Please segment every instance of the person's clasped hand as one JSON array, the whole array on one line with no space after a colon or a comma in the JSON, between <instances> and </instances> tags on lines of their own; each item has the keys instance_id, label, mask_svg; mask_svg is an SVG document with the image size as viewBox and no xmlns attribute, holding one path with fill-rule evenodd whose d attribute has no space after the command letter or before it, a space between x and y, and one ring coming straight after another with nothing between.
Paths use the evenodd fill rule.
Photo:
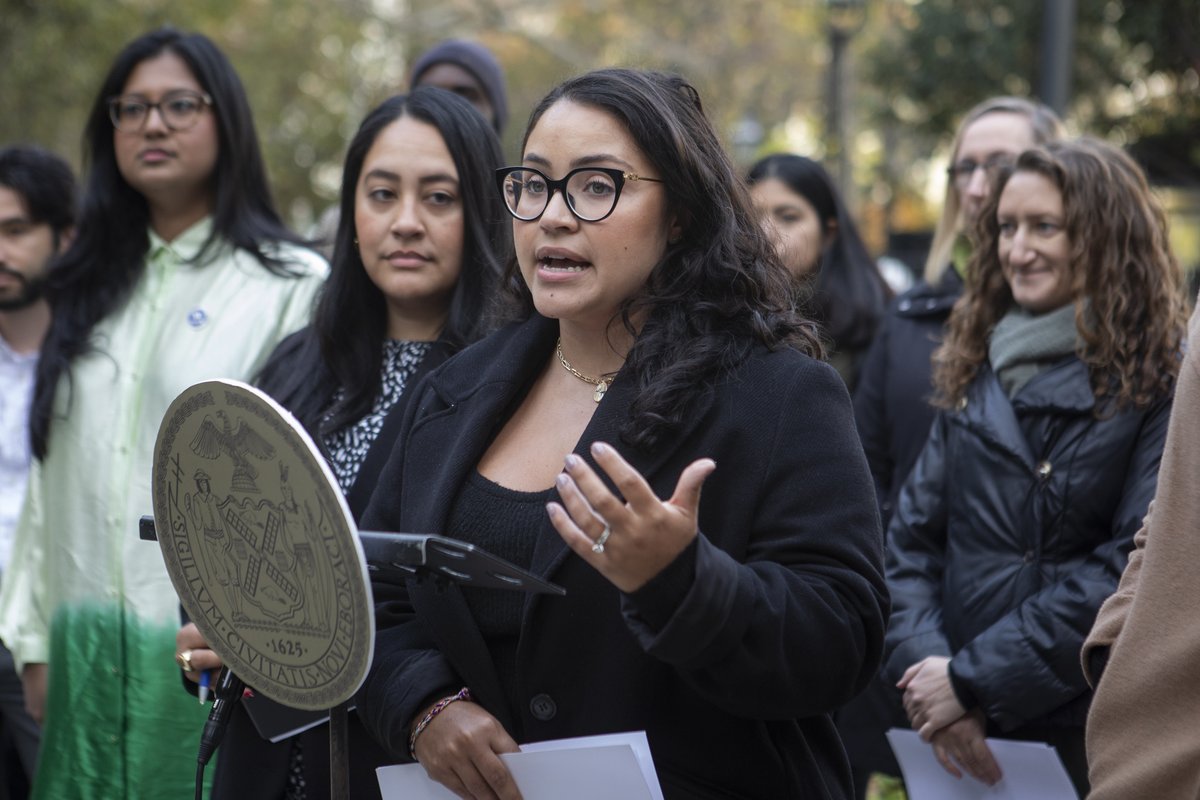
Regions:
<instances>
[{"instance_id":1,"label":"person's clasped hand","mask_svg":"<svg viewBox=\"0 0 1200 800\"><path fill-rule=\"evenodd\" d=\"M961 779L963 770L976 779L990 786L998 782L1002 776L999 767L986 743L986 723L981 709L967 711L958 700L949 677L949 658L942 656L930 656L910 666L896 686L904 692L903 703L912 725L924 741L930 742L939 764L951 775Z\"/></svg>"},{"instance_id":2,"label":"person's clasped hand","mask_svg":"<svg viewBox=\"0 0 1200 800\"><path fill-rule=\"evenodd\" d=\"M960 767L977 780L990 786L994 785L1002 779L1002 773L986 742L986 728L982 711L977 708L933 734L931 743L936 759L946 771L957 778L963 777Z\"/></svg>"},{"instance_id":3,"label":"person's clasped hand","mask_svg":"<svg viewBox=\"0 0 1200 800\"><path fill-rule=\"evenodd\" d=\"M573 551L594 567L622 592L631 593L642 587L671 563L697 536L701 486L717 466L711 458L698 459L683 469L670 500L660 500L641 474L610 445L598 441L591 448L591 454L626 500L620 500L583 459L573 454L566 456L564 472L557 478L557 488L563 503L548 503L547 509L554 527Z\"/></svg>"},{"instance_id":4,"label":"person's clasped hand","mask_svg":"<svg viewBox=\"0 0 1200 800\"><path fill-rule=\"evenodd\" d=\"M910 666L896 686L903 691L903 704L913 729L917 731L923 741L930 742L933 734L962 717L968 711L958 700L949 678L949 658L942 656L930 656Z\"/></svg>"}]
</instances>

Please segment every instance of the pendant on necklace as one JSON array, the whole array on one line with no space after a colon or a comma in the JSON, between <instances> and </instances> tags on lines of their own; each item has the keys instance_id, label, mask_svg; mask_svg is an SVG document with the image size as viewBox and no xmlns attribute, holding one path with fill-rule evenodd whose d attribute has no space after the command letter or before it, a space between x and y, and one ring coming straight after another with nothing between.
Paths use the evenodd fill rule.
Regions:
<instances>
[{"instance_id":1,"label":"pendant on necklace","mask_svg":"<svg viewBox=\"0 0 1200 800\"><path fill-rule=\"evenodd\" d=\"M598 403L603 399L608 387L608 381L600 381L596 386L593 397L595 402Z\"/></svg>"}]
</instances>

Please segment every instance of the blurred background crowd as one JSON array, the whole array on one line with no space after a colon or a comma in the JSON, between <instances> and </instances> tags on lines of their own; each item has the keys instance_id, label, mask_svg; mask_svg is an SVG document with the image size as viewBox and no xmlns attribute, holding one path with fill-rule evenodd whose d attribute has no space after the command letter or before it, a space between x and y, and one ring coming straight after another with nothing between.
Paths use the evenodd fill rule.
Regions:
<instances>
[{"instance_id":1,"label":"blurred background crowd","mask_svg":"<svg viewBox=\"0 0 1200 800\"><path fill-rule=\"evenodd\" d=\"M924 441L934 410L924 405L933 339L962 290L971 251L965 237L995 179L1028 146L1081 135L1109 141L1139 164L1167 215L1173 256L1145 259L1173 298L1176 260L1194 298L1200 273L1200 0L1000 0L776 0L734 4L703 0L336 0L317 5L293 0L215 0L185 5L148 0L0 0L1 146L31 142L63 156L79 174L88 174L79 146L96 86L119 43L162 24L204 33L227 54L247 87L273 197L286 225L305 236L358 249L358 235L338 220L343 157L363 115L407 86L440 85L468 98L492 125L474 133L501 136L497 163L519 162L526 117L547 90L573 75L611 65L675 71L692 82L756 204L767 215L783 263L796 279L816 275L811 309L835 344L830 359L855 395L856 424L874 473L885 528L896 510L901 534L909 521L897 504L899 489ZM111 108L118 132L121 113L148 114L152 107L170 131L188 131L203 107L164 110L160 101ZM899 798L903 787L871 772L894 767L852 759L859 797ZM858 704L871 726L857 719L852 704L838 719L852 755L871 752L853 733L887 724L888 699L882 711ZM1106 203L1095 202L1087 215L1101 230L1114 230L1133 213L1113 212L1116 182L1109 175ZM1147 289L1138 297L1166 328L1181 330L1182 306L1158 304ZM1085 143L1080 151L1049 148L1127 169L1125 156ZM893 373L909 380L921 419L896 413L904 393L887 381ZM920 682L923 651L892 667L905 685ZM942 407L964 409L966 396L942 375ZM1060 356L1074 352L1077 331L1073 313L1056 332L1068 337ZM1107 278L1089 289L1089 303L1122 305L1109 297ZM1061 185L1050 189L1062 209L1085 201ZM890 446L904 434L916 437L906 456ZM893 627L905 598L893 583ZM1032 159L1017 171L1052 174ZM969 341L971 330L960 320L955 344ZM1123 289L1137 285L1125 263ZM1088 250L1088 268L1106 260ZM906 293L924 275L928 285ZM1087 768L1080 748L1077 773Z\"/></svg>"},{"instance_id":2,"label":"blurred background crowd","mask_svg":"<svg viewBox=\"0 0 1200 800\"><path fill-rule=\"evenodd\" d=\"M446 37L476 39L496 54L506 73L511 124L502 133L505 155L516 155L525 116L547 89L565 77L599 66L616 64L681 71L696 85L735 159L746 169L761 155L785 150L813 157L825 164L855 217L870 251L920 271L940 207L952 130L963 110L993 95L1038 96L1060 114L1071 132L1101 136L1128 148L1147 172L1171 219L1172 248L1191 274L1200 260L1200 1L1054 0L770 0L752 3L680 0L338 0L315 4L293 0L215 0L185 4L146 0L0 0L0 64L5 74L0 142L35 141L69 158L78 169L80 131L95 85L117 42L162 23L205 33L221 45L247 83L277 204L294 229L306 231L335 199L345 145L367 110L402 87L417 55Z\"/></svg>"}]
</instances>

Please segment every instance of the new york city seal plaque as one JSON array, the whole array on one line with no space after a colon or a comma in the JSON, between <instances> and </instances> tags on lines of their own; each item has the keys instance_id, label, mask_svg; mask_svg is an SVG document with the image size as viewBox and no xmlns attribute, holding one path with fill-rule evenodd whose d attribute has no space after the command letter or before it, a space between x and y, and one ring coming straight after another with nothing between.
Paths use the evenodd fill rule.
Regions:
<instances>
[{"instance_id":1,"label":"new york city seal plaque","mask_svg":"<svg viewBox=\"0 0 1200 800\"><path fill-rule=\"evenodd\" d=\"M348 509L332 475L308 435L289 413L260 391L234 381L207 381L190 386L173 401L162 422L154 450L153 495L155 526L168 573L186 612L224 663L254 691L287 706L307 710L330 709L349 699L363 682L373 654L374 616L363 552Z\"/></svg>"}]
</instances>

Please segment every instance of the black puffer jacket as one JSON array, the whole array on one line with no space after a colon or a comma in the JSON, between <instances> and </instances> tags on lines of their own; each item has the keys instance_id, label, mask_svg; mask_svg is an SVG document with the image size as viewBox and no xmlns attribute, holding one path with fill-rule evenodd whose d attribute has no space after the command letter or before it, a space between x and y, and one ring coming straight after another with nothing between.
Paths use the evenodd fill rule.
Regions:
<instances>
[{"instance_id":1,"label":"black puffer jacket","mask_svg":"<svg viewBox=\"0 0 1200 800\"><path fill-rule=\"evenodd\" d=\"M952 656L950 675L959 694L975 701L991 722L1006 732L1032 724L1056 727L1082 727L1090 695L1079 665L1080 650L1103 600L1115 590L1135 534L1154 494L1171 401L1164 397L1145 411L1127 410L1097 420L1086 366L1072 355L1036 376L1010 402L989 366L984 367L958 410L938 413L927 444L903 489L888 535L887 576L894 603L887 639L887 674L895 681L909 665L931 655Z\"/></svg>"},{"instance_id":2,"label":"black puffer jacket","mask_svg":"<svg viewBox=\"0 0 1200 800\"><path fill-rule=\"evenodd\" d=\"M862 362L854 395L855 420L874 481L883 524L886 530L902 485L925 444L936 410L928 403L932 393L931 356L941 342L944 325L964 286L954 268L947 268L943 277L935 286L922 283L900 296L891 306Z\"/></svg>"}]
</instances>

